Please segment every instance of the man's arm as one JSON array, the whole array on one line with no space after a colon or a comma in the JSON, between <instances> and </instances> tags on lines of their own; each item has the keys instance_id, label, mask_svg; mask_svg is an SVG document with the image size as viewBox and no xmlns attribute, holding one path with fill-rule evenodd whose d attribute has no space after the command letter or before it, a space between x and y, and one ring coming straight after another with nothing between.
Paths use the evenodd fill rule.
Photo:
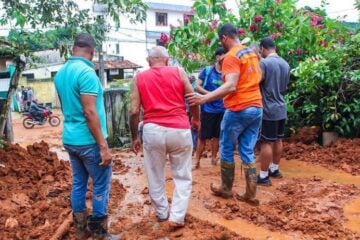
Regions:
<instances>
[{"instance_id":1,"label":"man's arm","mask_svg":"<svg viewBox=\"0 0 360 240\"><path fill-rule=\"evenodd\" d=\"M190 110L192 117L192 127L199 131L200 127L200 115L199 106L198 106L192 105L194 106L190 106ZM181 79L184 83L184 90L185 96L188 94L196 94L193 90L189 80L184 70L180 68L179 70Z\"/></svg>"},{"instance_id":2,"label":"man's arm","mask_svg":"<svg viewBox=\"0 0 360 240\"><path fill-rule=\"evenodd\" d=\"M186 99L190 106L199 105L216 100L222 98L235 91L236 91L237 86L239 79L240 74L238 73L230 73L225 76L226 82L214 91L207 93L209 94L203 95L198 95L195 93L190 93L185 95Z\"/></svg>"},{"instance_id":3,"label":"man's arm","mask_svg":"<svg viewBox=\"0 0 360 240\"><path fill-rule=\"evenodd\" d=\"M240 70L239 61L237 57L233 56L228 56L224 58L222 65L222 71L225 76L225 82L220 87L206 95L198 95L190 93L186 95L186 99L190 105L190 106L195 105L199 105L219 99L224 97L231 93L236 91L240 75Z\"/></svg>"},{"instance_id":4,"label":"man's arm","mask_svg":"<svg viewBox=\"0 0 360 240\"><path fill-rule=\"evenodd\" d=\"M138 129L141 101L140 96L137 85L137 80L136 75L132 84L131 93L131 98L130 119L130 126L133 144L132 150L136 153L137 153L140 147L140 140L138 134Z\"/></svg>"},{"instance_id":5,"label":"man's arm","mask_svg":"<svg viewBox=\"0 0 360 240\"><path fill-rule=\"evenodd\" d=\"M99 117L96 110L96 102L97 96L82 94L81 95L81 101L83 109L84 115L86 119L88 127L91 133L94 138L100 149L101 158L102 162L99 164L106 166L110 164L112 158L106 141L102 133L100 124Z\"/></svg>"},{"instance_id":6,"label":"man's arm","mask_svg":"<svg viewBox=\"0 0 360 240\"><path fill-rule=\"evenodd\" d=\"M203 94L207 94L210 92L208 91L202 87L203 81L202 79L198 78L197 82L196 80L196 85L195 90L200 93Z\"/></svg>"},{"instance_id":7,"label":"man's arm","mask_svg":"<svg viewBox=\"0 0 360 240\"><path fill-rule=\"evenodd\" d=\"M209 91L208 91L204 88L202 86L203 83L208 76L206 75L209 75L207 66L206 68L203 69L198 76L198 80L197 78L195 89L198 93L205 94L209 93Z\"/></svg>"}]
</instances>

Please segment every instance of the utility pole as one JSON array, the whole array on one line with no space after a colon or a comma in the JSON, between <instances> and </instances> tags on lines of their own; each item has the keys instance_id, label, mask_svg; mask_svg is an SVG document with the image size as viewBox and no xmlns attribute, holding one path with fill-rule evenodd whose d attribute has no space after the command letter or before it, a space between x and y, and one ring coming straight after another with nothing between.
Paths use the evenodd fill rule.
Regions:
<instances>
[{"instance_id":1,"label":"utility pole","mask_svg":"<svg viewBox=\"0 0 360 240\"><path fill-rule=\"evenodd\" d=\"M106 87L104 72L104 61L103 46L103 42L101 41L98 48L99 56L99 78L101 83L104 88ZM100 21L98 22L104 23L105 21L105 17L108 13L108 8L106 4L94 4L93 7L93 13L97 16ZM106 26L100 26L104 28Z\"/></svg>"},{"instance_id":2,"label":"utility pole","mask_svg":"<svg viewBox=\"0 0 360 240\"><path fill-rule=\"evenodd\" d=\"M106 87L104 75L104 60L103 47L103 43L101 40L99 47L98 52L99 50L99 78L101 83L104 89ZM97 16L102 19L103 21L103 16Z\"/></svg>"}]
</instances>

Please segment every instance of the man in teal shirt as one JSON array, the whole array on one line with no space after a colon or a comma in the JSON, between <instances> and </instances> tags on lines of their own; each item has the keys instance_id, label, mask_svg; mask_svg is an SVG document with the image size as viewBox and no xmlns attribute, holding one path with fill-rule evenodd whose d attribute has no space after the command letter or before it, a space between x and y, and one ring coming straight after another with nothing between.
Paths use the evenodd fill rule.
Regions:
<instances>
[{"instance_id":1,"label":"man in teal shirt","mask_svg":"<svg viewBox=\"0 0 360 240\"><path fill-rule=\"evenodd\" d=\"M95 71L91 61L93 57L95 48L95 42L92 36L86 33L82 33L76 37L73 48L73 54L59 71L55 78L55 85L60 99L64 117L63 132L63 143L65 148L69 153L72 170L72 180L71 203L73 212L77 238L82 239L87 237L90 231L94 239L103 239L109 236L107 229L107 207L109 196L112 171L111 162L111 155L106 140L107 136L106 125L106 119L103 98L103 90ZM89 175L93 181L93 194L92 198L93 208L92 215L87 218L86 209L86 195Z\"/></svg>"}]
</instances>

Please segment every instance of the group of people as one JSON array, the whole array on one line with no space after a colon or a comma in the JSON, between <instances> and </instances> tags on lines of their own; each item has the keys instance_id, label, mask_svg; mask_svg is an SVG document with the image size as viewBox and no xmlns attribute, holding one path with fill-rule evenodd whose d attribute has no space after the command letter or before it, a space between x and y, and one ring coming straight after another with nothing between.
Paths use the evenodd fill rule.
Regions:
<instances>
[{"instance_id":1,"label":"group of people","mask_svg":"<svg viewBox=\"0 0 360 240\"><path fill-rule=\"evenodd\" d=\"M34 93L32 89L33 88L27 87L21 86L21 87L16 93L15 98L16 96L16 101L19 107L19 111L22 112L28 111L30 107L32 100L34 100Z\"/></svg>"},{"instance_id":2,"label":"group of people","mask_svg":"<svg viewBox=\"0 0 360 240\"><path fill-rule=\"evenodd\" d=\"M285 121L287 116L286 105L284 97L289 82L290 72L290 68L287 62L282 58L277 55L274 41L270 38L265 38L260 41L260 45L252 44L244 51L249 51L248 54L254 57L253 53L256 54L260 64L261 73L260 82L256 83L256 78L248 78L248 81L253 81L259 86L261 94L263 111L259 134L255 134L261 150L258 159L261 163L261 168L258 176L256 180L257 184L270 186L272 183L270 177L281 178L282 174L279 170L279 164L282 152L282 143L281 139L284 137L285 125ZM205 145L205 140L210 140L211 156L211 163L216 165L221 124L225 110L222 99L217 99L201 105L201 130L199 134L199 142L193 147L196 147L196 160L195 169L200 168L200 161ZM221 79L222 75L222 62L227 51L222 48L218 48L215 53L216 61L214 65L206 67L200 72L195 89L197 93L204 95L216 90L222 85ZM245 150L241 151L241 145L238 146L241 158L246 161ZM252 103L247 102L255 107L259 107L259 99L255 99ZM228 169L228 176L232 177L233 171ZM248 90L254 93L256 89L251 86ZM231 32L227 36L234 36L234 27ZM223 142L228 136L222 135ZM250 95L245 92L243 98ZM226 141L221 145L226 147ZM229 25L226 31L230 29ZM255 126L256 130L260 128ZM235 143L236 139L231 141ZM251 149L253 144L250 144ZM244 156L241 156L242 151ZM237 126L231 125L235 128ZM233 185L229 183L229 186Z\"/></svg>"},{"instance_id":3,"label":"group of people","mask_svg":"<svg viewBox=\"0 0 360 240\"><path fill-rule=\"evenodd\" d=\"M171 228L179 228L184 226L184 221L192 190L192 157L193 145L191 128L199 132L196 157L196 167L200 167L200 160L206 140L211 141L212 163L216 165L219 146L220 150L221 184L211 184L210 189L215 195L226 198L233 196L232 190L235 170L234 151L238 149L246 177L246 188L244 193L236 194L237 199L257 206L256 192L258 184L271 185L270 177L280 177L279 164L282 148L281 139L284 135L284 127L286 116L286 107L284 97L289 79L289 65L276 54L276 48L272 39L266 37L260 42L259 53L252 49L241 44L236 26L226 24L219 28L218 35L222 47L215 52L216 63L202 71L193 87L185 71L181 68L168 65L170 56L164 47L157 46L150 49L147 60L150 68L137 74L133 81L131 93L130 125L133 143L132 149L137 154L142 144L144 155L143 161L148 180L149 194L159 222L167 221ZM59 96L64 117L63 144L69 154L72 170L72 179L71 202L77 239L84 239L91 234L94 239L109 239L113 236L107 230L108 213L107 209L112 171L112 158L107 143L106 121L102 88L91 61L94 55L95 41L91 35L83 33L76 37L73 48L73 55L59 71L54 80ZM165 190L165 159L169 160L175 187L170 205ZM93 179L92 214L88 215L85 202L89 176ZM260 138L261 148L259 159L262 165L258 177L255 166L254 146ZM140 111L143 115L141 131L139 135ZM189 122L186 103L191 114Z\"/></svg>"},{"instance_id":4,"label":"group of people","mask_svg":"<svg viewBox=\"0 0 360 240\"><path fill-rule=\"evenodd\" d=\"M38 103L38 99L36 98L35 97L32 88L28 87L21 86L21 88L17 91L15 95L17 104L18 104L20 113L21 112L29 112L37 123L43 123L44 117L44 112L47 108L44 106Z\"/></svg>"}]
</instances>

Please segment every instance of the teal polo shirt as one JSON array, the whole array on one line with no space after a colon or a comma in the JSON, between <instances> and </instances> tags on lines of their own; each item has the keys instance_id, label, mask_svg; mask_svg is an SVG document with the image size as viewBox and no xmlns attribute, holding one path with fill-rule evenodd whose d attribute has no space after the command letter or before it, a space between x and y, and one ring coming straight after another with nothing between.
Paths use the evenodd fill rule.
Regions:
<instances>
[{"instance_id":1,"label":"teal polo shirt","mask_svg":"<svg viewBox=\"0 0 360 240\"><path fill-rule=\"evenodd\" d=\"M63 135L62 139L64 144L80 146L81 145L87 145L96 143L96 142L88 127L81 102L81 95L89 95L97 97L96 103L96 107L100 123L103 136L107 139L106 119L103 96L103 89L94 69L94 66L92 62L82 57L70 57L61 69L57 73L54 80L56 89L60 99L64 117L63 130Z\"/></svg>"}]
</instances>

